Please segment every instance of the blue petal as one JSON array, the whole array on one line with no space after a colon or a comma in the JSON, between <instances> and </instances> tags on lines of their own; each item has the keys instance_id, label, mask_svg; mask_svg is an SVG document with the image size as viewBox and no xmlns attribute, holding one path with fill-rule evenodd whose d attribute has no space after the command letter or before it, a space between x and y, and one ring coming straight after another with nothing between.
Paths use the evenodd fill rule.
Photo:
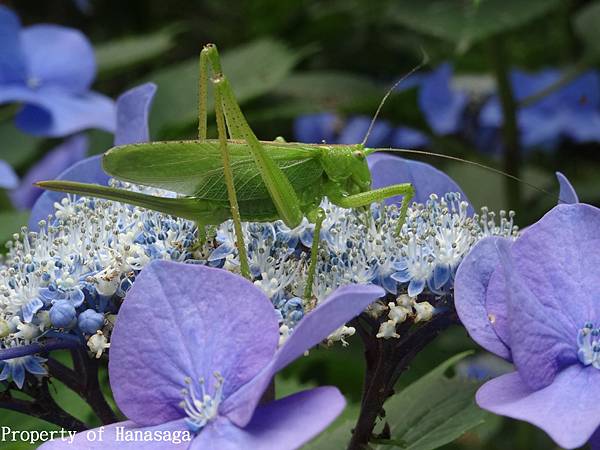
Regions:
<instances>
[{"instance_id":1,"label":"blue petal","mask_svg":"<svg viewBox=\"0 0 600 450\"><path fill-rule=\"evenodd\" d=\"M147 83L128 90L117 99L117 125L114 142L115 146L120 145L143 142L149 141L148 118L149 112L157 87L154 83Z\"/></svg>"},{"instance_id":2,"label":"blue petal","mask_svg":"<svg viewBox=\"0 0 600 450\"><path fill-rule=\"evenodd\" d=\"M25 371L23 366L21 362L13 364L12 365L12 379L15 384L21 389L23 386L25 378Z\"/></svg>"},{"instance_id":3,"label":"blue petal","mask_svg":"<svg viewBox=\"0 0 600 450\"><path fill-rule=\"evenodd\" d=\"M223 259L234 252L235 248L234 246L228 243L223 243L218 247L214 250L208 258L208 261L214 261Z\"/></svg>"},{"instance_id":4,"label":"blue petal","mask_svg":"<svg viewBox=\"0 0 600 450\"><path fill-rule=\"evenodd\" d=\"M34 135L53 137L58 137L72 134L87 129L96 128L110 132L114 132L116 125L116 110L114 102L108 97L91 91L80 94L74 94L51 88L42 88L23 97L22 101L28 104L17 114L16 123L19 128L25 132ZM0 94L0 103L2 100L2 94Z\"/></svg>"},{"instance_id":5,"label":"blue petal","mask_svg":"<svg viewBox=\"0 0 600 450\"><path fill-rule=\"evenodd\" d=\"M433 284L436 290L442 288L447 282L450 278L451 272L450 274L450 269L448 265L438 265L434 268L433 279L434 283Z\"/></svg>"},{"instance_id":6,"label":"blue petal","mask_svg":"<svg viewBox=\"0 0 600 450\"><path fill-rule=\"evenodd\" d=\"M408 289L408 295L411 297L415 297L422 293L423 290L426 284L424 280L420 280L412 279L409 284Z\"/></svg>"},{"instance_id":7,"label":"blue petal","mask_svg":"<svg viewBox=\"0 0 600 450\"><path fill-rule=\"evenodd\" d=\"M67 299L74 305L72 306L78 307L82 304L85 298L85 296L82 290L78 288L74 288L76 289L69 290L67 293Z\"/></svg>"},{"instance_id":8,"label":"blue petal","mask_svg":"<svg viewBox=\"0 0 600 450\"><path fill-rule=\"evenodd\" d=\"M9 83L24 83L26 76L26 67L20 37L20 33L21 25L19 19L11 10L0 4L0 84Z\"/></svg>"},{"instance_id":9,"label":"blue petal","mask_svg":"<svg viewBox=\"0 0 600 450\"><path fill-rule=\"evenodd\" d=\"M450 85L452 74L452 68L450 64L446 63L441 65L429 75L425 77L421 85L418 99L420 108L432 130L438 134L449 134L454 133L458 130L468 99L466 93L453 91Z\"/></svg>"},{"instance_id":10,"label":"blue petal","mask_svg":"<svg viewBox=\"0 0 600 450\"><path fill-rule=\"evenodd\" d=\"M388 292L395 295L397 292L397 280L396 280L390 275L386 276L380 276L379 279L381 286Z\"/></svg>"},{"instance_id":11,"label":"blue petal","mask_svg":"<svg viewBox=\"0 0 600 450\"><path fill-rule=\"evenodd\" d=\"M103 171L101 163L102 159L102 155L98 155L81 160L59 174L55 179L93 183L104 185L108 185L109 176ZM32 209L28 227L34 231L38 229L38 221L46 219L49 215L54 213L54 203L59 201L66 196L61 193L48 191L44 191L42 195L36 201Z\"/></svg>"},{"instance_id":12,"label":"blue petal","mask_svg":"<svg viewBox=\"0 0 600 450\"><path fill-rule=\"evenodd\" d=\"M392 273L391 278L401 283L405 283L411 281L412 277L407 269Z\"/></svg>"},{"instance_id":13,"label":"blue petal","mask_svg":"<svg viewBox=\"0 0 600 450\"><path fill-rule=\"evenodd\" d=\"M60 26L43 24L25 28L21 34L24 52L29 72L28 77L36 82L42 88L50 87L74 94L82 94L89 90L96 73L96 65L93 47L86 37L80 31Z\"/></svg>"},{"instance_id":14,"label":"blue petal","mask_svg":"<svg viewBox=\"0 0 600 450\"><path fill-rule=\"evenodd\" d=\"M560 172L555 172L560 186L559 199L558 203L566 203L568 204L579 203L579 199L577 194L575 190L566 176Z\"/></svg>"},{"instance_id":15,"label":"blue petal","mask_svg":"<svg viewBox=\"0 0 600 450\"><path fill-rule=\"evenodd\" d=\"M30 373L36 375L47 375L47 371L39 362L37 357L33 356L25 358L24 365L25 369Z\"/></svg>"},{"instance_id":16,"label":"blue petal","mask_svg":"<svg viewBox=\"0 0 600 450\"><path fill-rule=\"evenodd\" d=\"M42 301L38 298L35 298L29 302L25 305L21 309L24 322L30 323L34 316L44 305Z\"/></svg>"},{"instance_id":17,"label":"blue petal","mask_svg":"<svg viewBox=\"0 0 600 450\"><path fill-rule=\"evenodd\" d=\"M33 183L39 181L53 179L76 162L84 158L87 151L88 143L87 137L83 135L76 135L61 144L49 152L38 162L32 167L24 177L20 186L10 194L11 200L16 207L23 209L27 209L32 207L39 196L42 194L43 190L34 186Z\"/></svg>"},{"instance_id":18,"label":"blue petal","mask_svg":"<svg viewBox=\"0 0 600 450\"><path fill-rule=\"evenodd\" d=\"M10 165L4 161L0 160L0 188L10 189L14 189L19 183L19 179Z\"/></svg>"},{"instance_id":19,"label":"blue petal","mask_svg":"<svg viewBox=\"0 0 600 450\"><path fill-rule=\"evenodd\" d=\"M11 365L6 362L2 361L0 361L2 369L0 373L0 381L2 381L7 380L10 375L11 371Z\"/></svg>"},{"instance_id":20,"label":"blue petal","mask_svg":"<svg viewBox=\"0 0 600 450\"><path fill-rule=\"evenodd\" d=\"M298 142L318 144L324 142L333 143L335 140L335 126L338 118L332 113L321 113L319 114L315 114L302 116L296 119L294 123L294 134L295 138Z\"/></svg>"}]
</instances>

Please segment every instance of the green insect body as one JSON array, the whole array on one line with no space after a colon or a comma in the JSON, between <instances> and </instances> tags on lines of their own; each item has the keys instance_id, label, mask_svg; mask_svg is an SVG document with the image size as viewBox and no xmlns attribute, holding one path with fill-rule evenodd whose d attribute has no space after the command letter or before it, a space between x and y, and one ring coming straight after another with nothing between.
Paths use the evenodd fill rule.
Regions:
<instances>
[{"instance_id":1,"label":"green insect body","mask_svg":"<svg viewBox=\"0 0 600 450\"><path fill-rule=\"evenodd\" d=\"M221 217L230 213L223 167L218 142L213 140L200 141L157 142L145 144L135 144L111 149L103 156L103 165L106 172L117 179L176 192L185 196L186 201L194 198L200 205L207 202L223 209L223 213L214 218L214 211L193 218L205 224L217 224L222 222ZM312 215L319 205L324 193L332 198L340 198L366 191L370 188L371 178L365 159L365 153L360 146L319 146L293 143L261 142L266 153L279 167L298 195L301 211L306 215ZM256 168L253 158L244 142L228 141L228 152L241 216L244 221L258 221L277 220L279 216L268 190Z\"/></svg>"},{"instance_id":2,"label":"green insect body","mask_svg":"<svg viewBox=\"0 0 600 450\"><path fill-rule=\"evenodd\" d=\"M336 205L347 208L359 208L392 196L403 195L399 224L401 226L410 200L415 192L410 184L402 184L371 190L371 177L365 156L376 150L366 148L362 145L317 145L294 143L258 141L241 112L229 83L222 73L216 47L207 44L200 54L199 141L173 141L126 145L111 149L103 156L103 167L108 174L119 180L172 191L179 195L175 198L164 198L111 187L64 181L49 181L38 183L43 188L77 194L89 195L128 203L196 221L201 232L204 225L219 224L232 217L235 226L242 273L249 277L249 272L241 228L241 221L270 221L281 219L290 227L297 227L305 216L319 228L324 215L319 206L325 195ZM215 111L219 140L206 140L207 107L206 100L209 70L214 74L212 80L215 97ZM309 269L309 281L313 278L317 258Z\"/></svg>"}]
</instances>

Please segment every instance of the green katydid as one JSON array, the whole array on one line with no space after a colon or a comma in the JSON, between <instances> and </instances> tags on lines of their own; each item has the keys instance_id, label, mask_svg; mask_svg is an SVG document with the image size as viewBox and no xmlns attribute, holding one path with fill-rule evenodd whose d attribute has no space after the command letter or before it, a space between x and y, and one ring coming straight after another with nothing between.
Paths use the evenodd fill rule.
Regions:
<instances>
[{"instance_id":1,"label":"green katydid","mask_svg":"<svg viewBox=\"0 0 600 450\"><path fill-rule=\"evenodd\" d=\"M403 195L400 217L402 221L414 192L411 184L402 184L371 190L371 178L365 157L373 151L362 145L316 145L293 143L259 141L248 124L236 101L232 88L222 72L216 46L209 44L204 47L200 55L199 112L199 139L195 141L174 141L127 145L111 149L103 156L103 166L106 172L116 179L169 190L182 196L178 198L163 198L110 187L63 181L48 181L37 183L42 188L99 197L128 203L196 221L201 229L206 225L218 224L232 217L235 226L242 274L248 277L249 272L240 221L270 221L281 218L288 227L297 227L305 216L319 228L324 215L319 206L325 195L336 205L347 208L357 208L398 195ZM214 89L218 140L207 139L207 98L209 70ZM314 273L311 266L309 281Z\"/></svg>"}]
</instances>

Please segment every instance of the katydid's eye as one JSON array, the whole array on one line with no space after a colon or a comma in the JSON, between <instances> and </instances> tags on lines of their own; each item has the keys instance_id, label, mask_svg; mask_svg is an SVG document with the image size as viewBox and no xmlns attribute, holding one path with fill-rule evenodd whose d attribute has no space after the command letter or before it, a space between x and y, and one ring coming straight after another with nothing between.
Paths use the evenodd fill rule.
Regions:
<instances>
[{"instance_id":1,"label":"katydid's eye","mask_svg":"<svg viewBox=\"0 0 600 450\"><path fill-rule=\"evenodd\" d=\"M361 159L361 160L365 158L365 153L359 150L358 150L353 153L354 158Z\"/></svg>"}]
</instances>

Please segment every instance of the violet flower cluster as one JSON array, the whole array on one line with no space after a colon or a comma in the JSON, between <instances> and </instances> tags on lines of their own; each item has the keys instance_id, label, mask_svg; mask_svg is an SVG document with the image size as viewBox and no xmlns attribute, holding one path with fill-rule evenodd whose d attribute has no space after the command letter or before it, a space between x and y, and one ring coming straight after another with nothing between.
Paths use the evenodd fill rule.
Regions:
<instances>
[{"instance_id":1,"label":"violet flower cluster","mask_svg":"<svg viewBox=\"0 0 600 450\"><path fill-rule=\"evenodd\" d=\"M497 153L502 150L501 130L503 119L499 99L492 87L474 88L473 80L454 77L451 65L445 62L429 73L411 76L399 89L418 89L418 106L428 127L427 132L403 125L395 126L384 120L378 120L372 130L367 143L370 147L421 148L431 145L431 136L460 135L484 152ZM517 115L521 147L528 150L555 150L564 139L577 143L600 142L600 78L597 71L589 70L562 87L527 106L519 107ZM347 144L362 142L370 123L370 118L365 116L350 117L346 121L334 113L321 113L297 118L294 128L296 140L317 143L323 142ZM509 76L517 103L541 92L561 79L563 75L562 70L546 69L532 74L515 68Z\"/></svg>"}]
</instances>

